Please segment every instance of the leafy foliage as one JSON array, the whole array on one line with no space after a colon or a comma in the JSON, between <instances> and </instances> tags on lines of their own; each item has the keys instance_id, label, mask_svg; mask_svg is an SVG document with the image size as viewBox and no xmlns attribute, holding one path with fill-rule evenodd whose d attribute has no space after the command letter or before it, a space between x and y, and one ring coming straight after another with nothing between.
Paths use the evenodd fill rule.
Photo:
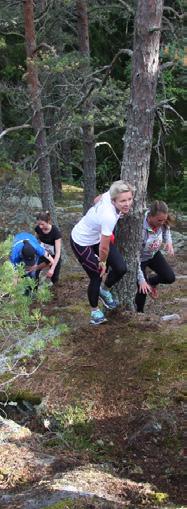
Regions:
<instances>
[{"instance_id":1,"label":"leafy foliage","mask_svg":"<svg viewBox=\"0 0 187 509\"><path fill-rule=\"evenodd\" d=\"M81 107L87 94L92 98L93 107L87 120L94 123L96 142L105 142L112 146L111 150L103 144L96 151L98 167L97 172L97 189L104 190L109 182L119 177L119 164L116 159L121 160L123 148L122 131L125 127L131 70L131 61L128 55L121 54L111 69L109 67L114 57L121 48L132 48L133 32L134 5L128 2L129 8L124 7L122 2L104 1L96 0L87 2L88 6L91 59L89 72L82 73L82 60L78 51L76 10L74 1L69 1L50 3L43 13L40 2L35 3L37 41L38 49L34 58L39 69L48 145L51 162L55 159L54 167L58 167L60 175L73 175L75 183L82 179L82 124ZM0 67L0 76L1 80L0 93L2 105L2 121L4 126L16 125L18 117L21 123L28 122L31 114L30 103L27 96L25 71L26 67L22 7L22 2L7 3L1 9ZM181 113L183 109L183 101L184 89L182 79L182 67L184 56L182 38L182 8L179 2L173 1L165 4L161 44L160 59L161 65L170 61L174 64L161 72L159 78L157 102L166 101ZM161 186L165 186L164 175L167 174L167 187L179 185L183 180L183 155L179 150L183 137L181 125L173 112L162 107L160 113L167 130L167 137L163 134L159 151L153 148L152 162L149 183L149 194L157 192L161 168L163 177ZM30 130L10 134L5 143L1 143L3 154L7 151L8 157L25 169L35 168L35 139ZM70 156L68 163L64 155L63 140L69 140ZM158 119L155 119L155 127L154 148L158 143L159 132L160 127ZM177 167L181 169L177 179L173 170L173 160L177 160ZM167 161L167 171L165 172L165 161Z\"/></svg>"}]
</instances>

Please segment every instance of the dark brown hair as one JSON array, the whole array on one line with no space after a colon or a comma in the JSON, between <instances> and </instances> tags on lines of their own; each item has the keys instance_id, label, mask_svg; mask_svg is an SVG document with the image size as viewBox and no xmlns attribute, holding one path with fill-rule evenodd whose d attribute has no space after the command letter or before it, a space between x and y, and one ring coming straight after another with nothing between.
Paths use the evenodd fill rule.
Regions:
<instances>
[{"instance_id":1,"label":"dark brown hair","mask_svg":"<svg viewBox=\"0 0 187 509\"><path fill-rule=\"evenodd\" d=\"M149 209L148 215L153 217L160 213L163 213L168 215L168 208L167 204L163 201L155 200L151 205Z\"/></svg>"},{"instance_id":2,"label":"dark brown hair","mask_svg":"<svg viewBox=\"0 0 187 509\"><path fill-rule=\"evenodd\" d=\"M49 223L50 221L51 220L49 211L47 210L48 211L43 211L38 214L36 218L38 222L39 221L43 221Z\"/></svg>"},{"instance_id":3,"label":"dark brown hair","mask_svg":"<svg viewBox=\"0 0 187 509\"><path fill-rule=\"evenodd\" d=\"M166 227L173 226L174 226L176 222L176 218L174 214L169 212L167 204L163 201L155 200L151 205L148 212L148 216L153 216L153 217L160 213L168 214L166 219L165 224Z\"/></svg>"}]
</instances>

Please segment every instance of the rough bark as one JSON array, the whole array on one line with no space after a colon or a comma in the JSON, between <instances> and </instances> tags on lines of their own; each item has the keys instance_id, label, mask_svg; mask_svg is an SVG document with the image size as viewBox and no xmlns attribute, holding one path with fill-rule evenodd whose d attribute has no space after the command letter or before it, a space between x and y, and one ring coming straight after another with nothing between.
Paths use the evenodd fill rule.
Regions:
<instances>
[{"instance_id":1,"label":"rough bark","mask_svg":"<svg viewBox=\"0 0 187 509\"><path fill-rule=\"evenodd\" d=\"M41 86L39 80L37 65L35 60L36 44L36 40L34 22L34 13L33 0L23 0L24 15L25 35L27 59L27 75L28 87L32 105L33 112L32 121L33 128L36 136L36 141L35 141L37 161L40 182L42 203L44 210L49 210L54 224L58 224L57 219L54 202L49 158L43 112L41 98Z\"/></svg>"},{"instance_id":2,"label":"rough bark","mask_svg":"<svg viewBox=\"0 0 187 509\"><path fill-rule=\"evenodd\" d=\"M95 149L94 126L93 122L90 121L90 117L92 110L92 105L91 98L89 96L82 106L82 116L83 120L82 124L83 136L83 166L84 188L84 214L93 203L93 200L96 194L96 158ZM81 64L83 76L88 72L90 65L89 29L88 26L87 1L83 0L76 0L77 18L78 22L77 25L78 31L79 49L82 59L82 64ZM83 92L86 92L86 88L83 87Z\"/></svg>"},{"instance_id":3,"label":"rough bark","mask_svg":"<svg viewBox=\"0 0 187 509\"><path fill-rule=\"evenodd\" d=\"M2 115L2 98L0 93L0 134L3 130L3 126Z\"/></svg>"},{"instance_id":4,"label":"rough bark","mask_svg":"<svg viewBox=\"0 0 187 509\"><path fill-rule=\"evenodd\" d=\"M119 241L119 245L127 260L128 266L128 273L118 287L121 303L125 303L127 307L132 308L136 285L137 261L141 239L142 219L145 203L149 171L152 144L155 110L157 80L159 67L159 55L160 37L163 7L163 0L138 0L137 10L135 19L134 34L134 43L132 63L132 69L131 90L127 123L124 139L124 148L121 172L121 178L133 184L136 190L134 204L133 214L119 225L120 232Z\"/></svg>"}]
</instances>

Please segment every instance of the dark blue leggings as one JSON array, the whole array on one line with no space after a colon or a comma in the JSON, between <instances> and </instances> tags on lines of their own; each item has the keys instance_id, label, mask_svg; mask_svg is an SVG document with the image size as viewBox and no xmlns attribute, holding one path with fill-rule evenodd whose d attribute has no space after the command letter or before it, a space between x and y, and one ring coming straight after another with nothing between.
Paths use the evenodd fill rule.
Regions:
<instances>
[{"instance_id":1,"label":"dark blue leggings","mask_svg":"<svg viewBox=\"0 0 187 509\"><path fill-rule=\"evenodd\" d=\"M98 306L99 294L101 280L99 269L99 263L98 259L99 249L99 243L91 246L81 246L73 241L72 237L70 237L70 243L73 251L75 255L79 262L90 278L90 282L88 288L88 297L90 305L94 308ZM109 252L107 260L107 270L109 266L110 268L105 282L106 288L110 288L121 279L127 270L126 263L116 246L111 243L110 244Z\"/></svg>"}]
</instances>

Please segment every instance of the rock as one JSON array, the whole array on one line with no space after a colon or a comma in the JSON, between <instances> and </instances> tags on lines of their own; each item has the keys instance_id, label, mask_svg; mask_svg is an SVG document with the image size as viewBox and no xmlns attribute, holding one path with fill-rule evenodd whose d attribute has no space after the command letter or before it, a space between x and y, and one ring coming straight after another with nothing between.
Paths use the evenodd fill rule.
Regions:
<instances>
[{"instance_id":1,"label":"rock","mask_svg":"<svg viewBox=\"0 0 187 509\"><path fill-rule=\"evenodd\" d=\"M134 465L133 468L130 469L129 473L132 474L136 474L143 475L143 471L141 467L138 465Z\"/></svg>"},{"instance_id":2,"label":"rock","mask_svg":"<svg viewBox=\"0 0 187 509\"><path fill-rule=\"evenodd\" d=\"M12 440L20 440L29 438L31 436L31 432L28 428L21 426L13 421L11 420L6 419L0 416L0 442L1 444L8 443Z\"/></svg>"},{"instance_id":3,"label":"rock","mask_svg":"<svg viewBox=\"0 0 187 509\"><path fill-rule=\"evenodd\" d=\"M184 248L184 235L176 231L172 231L172 239L175 253L176 251L177 253L180 249Z\"/></svg>"},{"instance_id":4,"label":"rock","mask_svg":"<svg viewBox=\"0 0 187 509\"><path fill-rule=\"evenodd\" d=\"M11 197L7 200L10 205L15 206L19 205L23 206L27 206L27 207L32 209L34 208L38 209L42 209L42 203L40 198L36 196L32 196L26 195L22 197L13 196Z\"/></svg>"},{"instance_id":5,"label":"rock","mask_svg":"<svg viewBox=\"0 0 187 509\"><path fill-rule=\"evenodd\" d=\"M180 320L181 316L180 318L180 315L176 314L173 314L169 315L163 315L161 318L162 321L169 321Z\"/></svg>"}]
</instances>

